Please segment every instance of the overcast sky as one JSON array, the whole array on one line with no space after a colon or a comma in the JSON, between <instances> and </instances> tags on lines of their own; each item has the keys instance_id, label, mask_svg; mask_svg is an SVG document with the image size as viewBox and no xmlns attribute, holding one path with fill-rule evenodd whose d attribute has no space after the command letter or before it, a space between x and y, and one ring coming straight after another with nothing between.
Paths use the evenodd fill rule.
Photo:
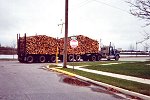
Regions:
<instances>
[{"instance_id":1,"label":"overcast sky","mask_svg":"<svg viewBox=\"0 0 150 100\"><path fill-rule=\"evenodd\" d=\"M148 32L149 31L148 27L141 27L144 26L144 21L141 20L129 14L130 6L123 0L69 0L69 36L74 35L84 35L97 40L102 40L102 44L107 45L109 45L109 42L112 42L115 46L117 48L129 49L130 45L134 45L134 49L137 41L142 41L144 38L144 31ZM3 45L10 45L14 42L16 41L16 37L17 33L20 33L22 37L26 32L28 36L29 36L37 34L40 35L46 35L54 37L63 37L64 35L64 29L63 27L63 32L61 34L61 26L57 25L64 22L65 6L65 0L0 0L0 43ZM143 49L143 47L140 43L138 49ZM143 45L145 44L144 42ZM62 18L62 22L61 21Z\"/></svg>"}]
</instances>

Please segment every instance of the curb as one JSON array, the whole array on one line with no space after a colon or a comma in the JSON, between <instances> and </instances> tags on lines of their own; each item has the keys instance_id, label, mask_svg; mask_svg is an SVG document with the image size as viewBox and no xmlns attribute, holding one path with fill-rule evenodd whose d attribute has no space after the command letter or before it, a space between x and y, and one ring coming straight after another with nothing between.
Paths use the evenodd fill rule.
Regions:
<instances>
[{"instance_id":1,"label":"curb","mask_svg":"<svg viewBox=\"0 0 150 100\"><path fill-rule=\"evenodd\" d=\"M92 83L102 86L107 88L111 88L116 90L124 94L131 95L129 96L133 96L146 100L150 100L150 96L145 95L135 92L131 91L121 88L111 85L104 83L93 80L82 76L76 75L75 77L79 78Z\"/></svg>"},{"instance_id":2,"label":"curb","mask_svg":"<svg viewBox=\"0 0 150 100\"><path fill-rule=\"evenodd\" d=\"M98 85L102 86L106 88L109 88L114 89L124 94L131 95L129 96L133 96L146 100L150 100L150 96L149 96L135 92L131 91L121 88L115 86L100 82L87 78L79 75L75 74L65 71L59 69L57 68L61 68L63 67L51 68L50 68L47 66L48 69L58 72L69 75L70 76L71 76L84 80Z\"/></svg>"},{"instance_id":3,"label":"curb","mask_svg":"<svg viewBox=\"0 0 150 100\"><path fill-rule=\"evenodd\" d=\"M76 77L76 74L75 74L65 71L55 68L49 68L54 71L55 71L66 74L70 76Z\"/></svg>"},{"instance_id":4,"label":"curb","mask_svg":"<svg viewBox=\"0 0 150 100\"><path fill-rule=\"evenodd\" d=\"M66 74L70 76L76 77L75 76L77 75L66 71L65 71L58 69L63 67L61 67L49 68L49 66L46 66L46 68L54 71Z\"/></svg>"}]
</instances>

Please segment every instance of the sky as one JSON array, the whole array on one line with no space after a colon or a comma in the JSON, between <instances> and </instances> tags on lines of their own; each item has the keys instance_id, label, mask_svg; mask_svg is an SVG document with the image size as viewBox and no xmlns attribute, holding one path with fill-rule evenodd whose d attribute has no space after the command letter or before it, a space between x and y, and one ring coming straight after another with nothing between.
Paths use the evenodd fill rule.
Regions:
<instances>
[{"instance_id":1,"label":"sky","mask_svg":"<svg viewBox=\"0 0 150 100\"><path fill-rule=\"evenodd\" d=\"M131 49L131 45L135 50L136 42L142 41L145 37L145 32L149 32L149 27L144 27L145 21L139 19L129 13L130 5L125 2L125 0L69 0L69 29L68 36L77 35L84 35L96 40L101 41L101 45L109 45L110 41L116 48ZM37 34L40 35L45 35L53 37L64 37L64 26L61 34L61 26L57 26L65 21L65 0L0 0L0 42L2 46L11 46L16 42L17 34L20 33L22 37L26 32L28 36L33 36ZM148 40L142 44L138 44L138 50L143 50L144 45L150 41Z\"/></svg>"}]
</instances>

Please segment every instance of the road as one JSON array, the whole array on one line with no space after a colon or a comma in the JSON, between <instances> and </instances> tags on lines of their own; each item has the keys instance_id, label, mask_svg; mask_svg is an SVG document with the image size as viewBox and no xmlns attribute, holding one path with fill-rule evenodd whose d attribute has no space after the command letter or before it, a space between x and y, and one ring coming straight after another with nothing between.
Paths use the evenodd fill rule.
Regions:
<instances>
[{"instance_id":1,"label":"road","mask_svg":"<svg viewBox=\"0 0 150 100\"><path fill-rule=\"evenodd\" d=\"M86 82L84 82L75 78L70 77L63 75L59 73L46 70L42 68L47 65L46 63L42 64L41 63L29 64L24 64L20 63L17 61L0 61L0 100L118 100L127 98L129 97L122 94L118 94L111 91L109 91L102 87L96 86Z\"/></svg>"},{"instance_id":2,"label":"road","mask_svg":"<svg viewBox=\"0 0 150 100\"><path fill-rule=\"evenodd\" d=\"M146 57L122 57L118 60L121 61L150 61L150 57L148 56Z\"/></svg>"}]
</instances>

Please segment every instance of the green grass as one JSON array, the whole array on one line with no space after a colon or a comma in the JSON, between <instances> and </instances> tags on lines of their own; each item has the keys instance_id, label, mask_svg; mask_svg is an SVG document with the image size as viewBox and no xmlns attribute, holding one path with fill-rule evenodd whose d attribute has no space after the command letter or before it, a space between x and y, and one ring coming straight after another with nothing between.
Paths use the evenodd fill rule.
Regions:
<instances>
[{"instance_id":1,"label":"green grass","mask_svg":"<svg viewBox=\"0 0 150 100\"><path fill-rule=\"evenodd\" d=\"M91 66L94 65L104 64L109 63L119 63L124 61L103 61L97 62L99 61L95 62L73 62L67 63L68 65L73 66L78 66L91 65Z\"/></svg>"},{"instance_id":2,"label":"green grass","mask_svg":"<svg viewBox=\"0 0 150 100\"><path fill-rule=\"evenodd\" d=\"M62 70L63 70L76 74L92 79L97 81L109 84L115 86L129 90L140 93L147 95L149 95L150 97L150 85L136 82L126 80L122 79L115 78L107 76L100 75L91 73L78 70L75 69L73 72L73 69L66 68L62 68Z\"/></svg>"},{"instance_id":3,"label":"green grass","mask_svg":"<svg viewBox=\"0 0 150 100\"><path fill-rule=\"evenodd\" d=\"M150 79L150 65L146 65L146 64L150 64L150 62L148 61L146 62L141 62L127 63L123 63L112 65L102 65L98 64L100 65L96 64L94 66L94 64L89 66L83 67L85 68L95 70L108 72L120 74L132 76L144 78Z\"/></svg>"},{"instance_id":4,"label":"green grass","mask_svg":"<svg viewBox=\"0 0 150 100\"><path fill-rule=\"evenodd\" d=\"M55 67L59 67L61 66L53 65L48 65L50 69L51 68Z\"/></svg>"}]
</instances>

